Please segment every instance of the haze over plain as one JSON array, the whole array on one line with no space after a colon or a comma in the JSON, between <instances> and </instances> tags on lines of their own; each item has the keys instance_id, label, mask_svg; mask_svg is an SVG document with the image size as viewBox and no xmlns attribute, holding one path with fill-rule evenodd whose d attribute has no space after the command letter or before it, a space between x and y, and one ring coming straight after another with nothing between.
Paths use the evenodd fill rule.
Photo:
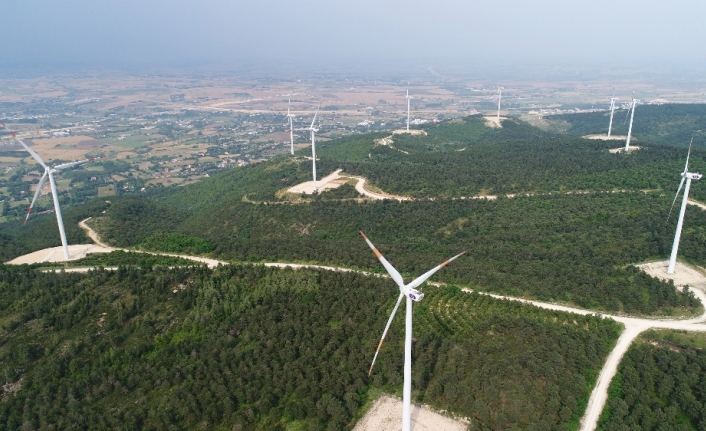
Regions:
<instances>
[{"instance_id":1,"label":"haze over plain","mask_svg":"<svg viewBox=\"0 0 706 431\"><path fill-rule=\"evenodd\" d=\"M479 2L444 0L435 2L362 0L355 2L297 1L267 0L255 2L216 0L201 1L165 0L106 2L75 0L56 2L45 0L19 1L5 1L3 40L5 67L117 68L202 66L207 65L242 65L249 62L291 63L312 68L330 69L341 63L364 65L431 67L458 64L476 68L492 65L573 65L628 68L636 65L675 68L694 68L706 65L700 42L706 39L706 29L698 23L706 13L706 3L696 1L658 2L619 1L565 2L556 0Z\"/></svg>"}]
</instances>

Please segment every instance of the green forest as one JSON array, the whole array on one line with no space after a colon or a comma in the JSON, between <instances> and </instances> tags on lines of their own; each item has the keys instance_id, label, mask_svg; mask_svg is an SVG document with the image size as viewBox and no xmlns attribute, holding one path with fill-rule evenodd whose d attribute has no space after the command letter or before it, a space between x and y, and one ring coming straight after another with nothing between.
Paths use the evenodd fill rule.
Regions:
<instances>
[{"instance_id":1,"label":"green forest","mask_svg":"<svg viewBox=\"0 0 706 431\"><path fill-rule=\"evenodd\" d=\"M157 231L173 231L201 237L214 247L213 255L232 261L288 261L334 265L377 271L383 270L357 233L362 229L394 265L405 275L418 274L466 249L469 257L436 276L441 280L456 282L495 292L570 303L598 310L644 314L668 314L697 311L701 308L692 296L678 293L671 285L645 275L629 264L667 256L670 249L675 220L665 225L666 211L670 203L666 196L640 193L539 196L496 200L448 200L405 202L384 201L371 203L314 201L298 205L255 205L238 201L204 209L185 219L169 224L166 218L152 226L138 221L155 212L163 203L113 203L98 226L104 238L118 246L137 244ZM688 214L689 226L682 235L681 257L698 263L706 261L706 229L706 213L693 208Z\"/></svg>"},{"instance_id":2,"label":"green forest","mask_svg":"<svg viewBox=\"0 0 706 431\"><path fill-rule=\"evenodd\" d=\"M477 116L423 126L426 136L394 135L392 145L379 145L386 134L357 135L319 143L319 178L341 168L347 174L363 176L385 192L413 197L410 201L373 201L359 197L351 185L314 195L287 196L285 190L311 178L311 161L303 158L307 151L214 175L190 186L154 189L141 194L98 199L63 210L69 244L91 242L77 224L87 217L106 243L136 251L91 256L72 265L120 268L83 273L42 273L37 267L0 266L0 360L6 377L0 407L0 429L154 429L327 430L350 429L380 392L401 393L403 314L399 312L370 379L366 372L397 293L390 279L327 271L275 269L257 265L264 262L290 262L332 265L380 273L385 271L358 233L361 229L407 280L462 251L468 252L434 277L446 287L424 286L425 300L415 306L414 400L469 418L473 429L575 430L598 372L622 328L617 323L594 316L575 316L462 292L461 288L574 305L602 313L680 317L704 312L692 293L647 275L633 265L668 258L677 218L666 220L685 160L685 148L640 138L647 148L627 155L608 153L614 144L544 131L515 119L505 120L502 128L491 129ZM662 349L669 342L656 340L636 344L611 391L610 408L601 421L604 430L630 429L643 420L706 429L693 401L706 402L697 388L669 392L654 399L639 373L654 373L639 358L676 355L674 371L683 352L695 352L684 369L699 361L697 348ZM28 224L0 223L0 260L60 244L53 214L34 216ZM678 253L682 261L706 267L706 211L689 205ZM232 263L213 270L179 259L136 252L157 251L208 256ZM693 171L706 171L706 151L695 147L689 163ZM706 202L705 185L694 181L690 197ZM482 194L499 195L493 200L470 198ZM639 398L624 395L644 391Z\"/></svg>"},{"instance_id":3,"label":"green forest","mask_svg":"<svg viewBox=\"0 0 706 431\"><path fill-rule=\"evenodd\" d=\"M672 104L650 105L637 104L633 125L633 135L636 139L635 144L640 145L661 144L665 145L684 146L689 144L692 134L696 133L693 145L701 147L706 146L706 104ZM602 112L567 114L547 116L545 120L551 124L553 129L561 130L570 135L579 136L591 134L607 133L610 119L610 111ZM628 110L617 109L614 115L612 134L621 135L627 135L629 124Z\"/></svg>"},{"instance_id":4,"label":"green forest","mask_svg":"<svg viewBox=\"0 0 706 431\"><path fill-rule=\"evenodd\" d=\"M455 281L485 290L579 305L599 311L673 315L696 312L697 304L689 297L629 266L634 263L667 258L675 226L675 217L667 223L667 215L683 164L683 149L661 145L625 156L607 153L606 143L556 136L511 119L503 122L503 129L489 129L479 117L468 117L426 127L427 136L395 136L394 148L374 144L383 134L360 135L322 143L318 168L321 177L342 166L347 173L364 175L384 191L435 198L404 202L354 200L352 186L303 198L298 205L279 197L282 190L309 179L311 162L294 158L282 158L213 176L193 185L151 192L148 196L119 196L107 203L98 199L64 212L70 242L88 241L75 223L91 215L104 240L116 246L158 251L206 254L229 261L288 261L331 264L376 271L381 269L356 233L362 228L406 275L416 274L465 249L471 258L438 276L443 280ZM59 243L51 215L34 218L28 227L0 227L3 259ZM706 265L706 213L690 206L679 255L687 262ZM490 200L452 198L486 193L523 191L534 195ZM701 151L693 151L691 165L706 167ZM695 182L691 197L706 196L706 189Z\"/></svg>"},{"instance_id":5,"label":"green forest","mask_svg":"<svg viewBox=\"0 0 706 431\"><path fill-rule=\"evenodd\" d=\"M151 429L332 430L350 429L362 413L361 407L382 391L400 394L404 336L403 313L398 313L370 379L366 372L397 293L390 280L350 273L230 265L213 270L202 267L163 269L121 267L116 271L97 270L87 274L47 274L24 267L0 266L0 366L6 381L0 401L0 429ZM616 322L593 316L576 316L464 292L456 287L425 287L426 299L415 307L414 400L470 418L474 429L500 429L575 430L600 366L622 329Z\"/></svg>"},{"instance_id":6,"label":"green forest","mask_svg":"<svg viewBox=\"0 0 706 431\"><path fill-rule=\"evenodd\" d=\"M609 389L609 398L599 423L599 430L607 431L620 430L642 430L646 431L667 429L689 431L706 429L705 389L706 385L706 337L701 333L688 333L684 331L659 331L653 330L642 335L628 351L622 361Z\"/></svg>"}]
</instances>

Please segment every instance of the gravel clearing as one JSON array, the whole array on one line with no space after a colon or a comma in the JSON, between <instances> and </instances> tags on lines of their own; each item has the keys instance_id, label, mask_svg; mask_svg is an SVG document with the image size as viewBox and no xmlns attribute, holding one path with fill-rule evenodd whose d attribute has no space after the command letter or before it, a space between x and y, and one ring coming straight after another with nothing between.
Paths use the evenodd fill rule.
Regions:
<instances>
[{"instance_id":1,"label":"gravel clearing","mask_svg":"<svg viewBox=\"0 0 706 431\"><path fill-rule=\"evenodd\" d=\"M402 425L402 400L388 395L382 395L352 430L357 431L400 430ZM453 418L444 414L433 411L427 406L420 406L416 404L412 404L412 412L411 429L414 431L465 431L470 423L466 420Z\"/></svg>"}]
</instances>

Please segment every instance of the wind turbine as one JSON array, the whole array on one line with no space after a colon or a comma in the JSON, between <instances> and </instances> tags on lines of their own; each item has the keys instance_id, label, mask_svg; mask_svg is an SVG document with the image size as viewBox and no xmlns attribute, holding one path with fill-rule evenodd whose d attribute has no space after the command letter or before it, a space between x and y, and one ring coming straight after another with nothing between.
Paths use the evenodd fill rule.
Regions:
<instances>
[{"instance_id":1,"label":"wind turbine","mask_svg":"<svg viewBox=\"0 0 706 431\"><path fill-rule=\"evenodd\" d=\"M611 110L610 118L608 134L607 136L610 137L611 135L612 125L614 113L615 105L615 101L619 99L613 97L609 99L611 103L610 108L610 112Z\"/></svg>"},{"instance_id":2,"label":"wind turbine","mask_svg":"<svg viewBox=\"0 0 706 431\"><path fill-rule=\"evenodd\" d=\"M409 96L409 90L407 87L407 92L406 96L408 112L407 119L407 121L406 130L408 134L410 130L410 100L413 98Z\"/></svg>"},{"instance_id":3,"label":"wind turbine","mask_svg":"<svg viewBox=\"0 0 706 431\"><path fill-rule=\"evenodd\" d=\"M502 91L503 87L498 87L498 103L497 118L499 123L500 117L500 111L501 99Z\"/></svg>"},{"instance_id":4,"label":"wind turbine","mask_svg":"<svg viewBox=\"0 0 706 431\"><path fill-rule=\"evenodd\" d=\"M291 154L294 155L293 138L293 121L294 115L290 113L291 98L289 100L287 116L289 120L290 130L290 138L291 150Z\"/></svg>"},{"instance_id":5,"label":"wind turbine","mask_svg":"<svg viewBox=\"0 0 706 431\"><path fill-rule=\"evenodd\" d=\"M314 127L317 115L323 99L321 99L319 104L316 110L315 115L310 126L307 128L295 129L298 131L310 131L311 135L312 148L313 178L314 187L313 188L313 192L316 193L318 192L316 181L316 163L315 140L315 132L319 131Z\"/></svg>"},{"instance_id":6,"label":"wind turbine","mask_svg":"<svg viewBox=\"0 0 706 431\"><path fill-rule=\"evenodd\" d=\"M402 431L410 431L411 423L411 383L412 347L412 301L418 302L422 300L425 295L416 289L437 271L445 266L449 263L465 253L465 251L451 258L420 276L408 284L405 284L403 278L395 268L386 260L362 231L360 233L366 242L380 261L399 288L400 292L397 302L389 318L375 354L369 372L370 376L376 359L388 330L403 297L406 297L406 321L405 344L404 379L403 388L403 398Z\"/></svg>"},{"instance_id":7,"label":"wind turbine","mask_svg":"<svg viewBox=\"0 0 706 431\"><path fill-rule=\"evenodd\" d=\"M625 149L625 153L629 153L629 148L633 123L635 109L637 102L633 95L631 106L632 111L629 126L628 134L627 136Z\"/></svg>"},{"instance_id":8,"label":"wind turbine","mask_svg":"<svg viewBox=\"0 0 706 431\"><path fill-rule=\"evenodd\" d=\"M72 162L48 167L37 153L28 146L11 130L3 123L0 121L0 125L7 130L44 169L44 173L39 182L24 222L26 224L33 209L35 203L48 176L50 183L55 211L63 249L66 260L70 258L68 250L68 246L62 217L58 199L58 194L53 174L58 171L72 167L81 164L95 160L94 158L85 159L80 161Z\"/></svg>"},{"instance_id":9,"label":"wind turbine","mask_svg":"<svg viewBox=\"0 0 706 431\"><path fill-rule=\"evenodd\" d=\"M667 273L672 274L674 273L680 238L686 206L688 200L688 196L692 179L697 180L701 179L702 174L688 172L688 164L691 148L693 141L693 136L690 144L685 166L684 170L681 174L682 178L667 219L668 220L674 205L684 183L686 179L683 198L678 220L671 254L668 266Z\"/></svg>"}]
</instances>

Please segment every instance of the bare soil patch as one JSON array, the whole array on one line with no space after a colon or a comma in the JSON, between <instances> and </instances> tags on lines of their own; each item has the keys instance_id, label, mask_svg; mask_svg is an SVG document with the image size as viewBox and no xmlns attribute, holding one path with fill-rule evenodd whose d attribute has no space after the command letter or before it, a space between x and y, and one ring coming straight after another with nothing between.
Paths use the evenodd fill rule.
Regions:
<instances>
[{"instance_id":1,"label":"bare soil patch","mask_svg":"<svg viewBox=\"0 0 706 431\"><path fill-rule=\"evenodd\" d=\"M485 118L484 116L486 126L492 128L502 128L502 121L507 119L507 117L502 117L502 116L498 118L497 116L486 116Z\"/></svg>"},{"instance_id":2,"label":"bare soil patch","mask_svg":"<svg viewBox=\"0 0 706 431\"><path fill-rule=\"evenodd\" d=\"M317 181L317 187L320 192L330 189L334 189L339 187L347 181L338 181L341 177L340 174L342 170L338 169L327 176ZM313 194L314 184L313 180L299 184L288 189L288 193L302 194L300 193Z\"/></svg>"},{"instance_id":3,"label":"bare soil patch","mask_svg":"<svg viewBox=\"0 0 706 431\"><path fill-rule=\"evenodd\" d=\"M402 421L402 400L388 395L382 395L373 405L353 429L355 431L366 431L397 430L401 429ZM412 404L411 421L411 429L415 431L464 431L468 428L469 422L463 419L458 419L433 410L427 406Z\"/></svg>"},{"instance_id":4,"label":"bare soil patch","mask_svg":"<svg viewBox=\"0 0 706 431\"><path fill-rule=\"evenodd\" d=\"M399 129L399 130L392 131L393 135L400 134L404 134L417 135L426 136L427 135L426 131L418 129L412 129L408 131L405 129Z\"/></svg>"},{"instance_id":5,"label":"bare soil patch","mask_svg":"<svg viewBox=\"0 0 706 431\"><path fill-rule=\"evenodd\" d=\"M16 258L6 263L16 265L50 262L62 262L66 261L63 251L63 247L60 246L41 250ZM105 253L113 251L115 249L101 247L95 244L80 244L78 245L68 245L70 260L75 260L80 259L91 253Z\"/></svg>"},{"instance_id":6,"label":"bare soil patch","mask_svg":"<svg viewBox=\"0 0 706 431\"><path fill-rule=\"evenodd\" d=\"M581 137L585 139L600 140L620 140L624 141L628 138L627 137L626 135L612 135L610 136L602 134L592 134L588 135L585 135Z\"/></svg>"},{"instance_id":7,"label":"bare soil patch","mask_svg":"<svg viewBox=\"0 0 706 431\"><path fill-rule=\"evenodd\" d=\"M625 147L621 147L619 148L611 149L608 151L612 154L621 153L625 152ZM629 148L629 152L632 152L640 149L643 147L637 146L630 146Z\"/></svg>"}]
</instances>

